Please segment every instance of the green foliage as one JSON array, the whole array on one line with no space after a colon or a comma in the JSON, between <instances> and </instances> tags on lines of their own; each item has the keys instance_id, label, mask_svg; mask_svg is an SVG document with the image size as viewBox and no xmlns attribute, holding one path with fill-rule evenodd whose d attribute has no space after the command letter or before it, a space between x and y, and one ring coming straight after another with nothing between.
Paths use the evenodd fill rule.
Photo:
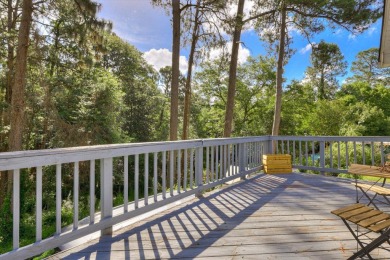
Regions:
<instances>
[{"instance_id":1,"label":"green foliage","mask_svg":"<svg viewBox=\"0 0 390 260\"><path fill-rule=\"evenodd\" d=\"M7 196L4 201L3 204L0 209L0 248L4 247L7 244L11 245L10 242L12 238L12 232L13 234L12 225L12 221L11 204L11 200L10 196Z\"/></svg>"},{"instance_id":2,"label":"green foliage","mask_svg":"<svg viewBox=\"0 0 390 260\"><path fill-rule=\"evenodd\" d=\"M294 80L287 88L283 96L282 116L281 123L281 134L286 135L305 135L309 134L311 127L307 120L308 120L307 116L310 115L315 108L315 93L313 89L310 84L302 84Z\"/></svg>"},{"instance_id":3,"label":"green foliage","mask_svg":"<svg viewBox=\"0 0 390 260\"><path fill-rule=\"evenodd\" d=\"M263 135L269 133L272 126L272 113L274 101L275 68L275 59L260 56L256 58L249 57L247 61L239 67L237 78L236 104L234 135L238 136ZM263 127L259 127L259 122L262 122Z\"/></svg>"},{"instance_id":4,"label":"green foliage","mask_svg":"<svg viewBox=\"0 0 390 260\"><path fill-rule=\"evenodd\" d=\"M358 102L363 102L370 106L375 106L383 110L384 114L388 117L390 116L390 102L387 101L390 100L390 91L389 87L379 84L375 86L371 86L368 82L360 81L356 81L358 82L348 83L342 86L341 90L338 93L336 98L341 99L349 106L355 104ZM384 79L390 79L389 77Z\"/></svg>"},{"instance_id":5,"label":"green foliage","mask_svg":"<svg viewBox=\"0 0 390 260\"><path fill-rule=\"evenodd\" d=\"M302 123L302 127L308 130L307 133L309 135L333 135L335 136L340 135L340 130L343 124L344 112L345 111L342 103L338 100L326 101L316 101L314 109L308 113Z\"/></svg>"},{"instance_id":6,"label":"green foliage","mask_svg":"<svg viewBox=\"0 0 390 260\"><path fill-rule=\"evenodd\" d=\"M370 105L362 102L359 102L353 105L350 105L346 115L346 121L343 126L342 133L346 135L359 136L386 136L390 135L390 118L385 116L383 110L375 106Z\"/></svg>"},{"instance_id":7,"label":"green foliage","mask_svg":"<svg viewBox=\"0 0 390 260\"><path fill-rule=\"evenodd\" d=\"M390 98L390 89L380 84L372 86L367 82L361 82L357 81L357 82L350 83L343 86L337 96L346 106L346 114L344 125L341 133L347 135L357 135L386 136L390 134L389 130L390 114L390 105L388 101Z\"/></svg>"},{"instance_id":8,"label":"green foliage","mask_svg":"<svg viewBox=\"0 0 390 260\"><path fill-rule=\"evenodd\" d=\"M121 89L124 93L124 97L123 101L125 106L121 114L123 121L123 129L130 140L143 141L154 141L159 134L155 132L157 125L162 119L158 120L160 113L163 108L165 100L161 92L157 87L157 74L150 65L146 64L146 61L142 57L141 53L132 46L115 35L109 35L107 38L107 52L104 56L102 66L106 69L110 69L113 73L120 81Z\"/></svg>"},{"instance_id":9,"label":"green foliage","mask_svg":"<svg viewBox=\"0 0 390 260\"><path fill-rule=\"evenodd\" d=\"M329 99L334 95L338 85L337 81L336 76L343 76L346 72L347 64L344 60L344 57L341 52L339 48L336 44L328 43L321 41L320 43L314 46L312 51L311 58L311 64L312 66L307 69L306 73L312 84L315 88L317 92L317 99Z\"/></svg>"},{"instance_id":10,"label":"green foliage","mask_svg":"<svg viewBox=\"0 0 390 260\"><path fill-rule=\"evenodd\" d=\"M57 252L56 251L55 249L50 249L52 250L49 250L45 252L39 256L38 257L34 257L33 260L40 260L45 259L51 255L52 255Z\"/></svg>"},{"instance_id":11,"label":"green foliage","mask_svg":"<svg viewBox=\"0 0 390 260\"><path fill-rule=\"evenodd\" d=\"M55 106L58 113L56 116L59 120L58 125L54 125L56 132L52 140L54 147L72 145L72 143L83 144L116 143L121 140L121 132L120 127L122 123L120 116L123 99L123 93L120 88L118 80L111 74L101 69L86 70L81 79L78 75L73 75L74 83L72 87L67 87L65 81L61 83L65 85L63 91L55 92Z\"/></svg>"},{"instance_id":12,"label":"green foliage","mask_svg":"<svg viewBox=\"0 0 390 260\"><path fill-rule=\"evenodd\" d=\"M233 135L238 136L260 135L269 133L272 126L273 100L275 77L275 63L274 59L260 56L256 58L250 58L238 68L236 88L235 109L233 121ZM212 62L206 62L201 64L202 70L195 75L195 80L196 88L200 91L199 102L202 107L196 117L194 124L199 137L221 137L223 133L224 117L226 102L228 79L228 71L227 60L221 58Z\"/></svg>"},{"instance_id":13,"label":"green foliage","mask_svg":"<svg viewBox=\"0 0 390 260\"><path fill-rule=\"evenodd\" d=\"M340 169L346 169L349 164L354 163L372 165L373 162L376 165L381 162L380 153L380 149L381 149L379 144L374 145L373 150L374 148L374 161L372 161L371 154L371 145L365 145L358 143L355 145L356 149L355 151L353 143L349 142L348 146L343 142L339 143L332 143L332 158L330 155L330 144L326 147L327 151L325 157L325 161L326 167L336 167L340 164ZM340 149L340 157L337 156ZM338 160L338 157L340 159L340 163Z\"/></svg>"},{"instance_id":14,"label":"green foliage","mask_svg":"<svg viewBox=\"0 0 390 260\"><path fill-rule=\"evenodd\" d=\"M351 70L354 74L352 78L347 79L352 82L365 82L372 86L378 84L389 85L390 81L390 68L379 68L378 59L379 48L372 48L359 52L356 56L356 60L352 63Z\"/></svg>"}]
</instances>

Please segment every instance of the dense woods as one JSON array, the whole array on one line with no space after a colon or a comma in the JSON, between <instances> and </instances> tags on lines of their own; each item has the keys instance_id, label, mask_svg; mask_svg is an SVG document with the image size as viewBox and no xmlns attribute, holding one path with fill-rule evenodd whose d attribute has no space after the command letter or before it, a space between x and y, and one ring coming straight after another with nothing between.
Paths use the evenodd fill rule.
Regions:
<instances>
[{"instance_id":1,"label":"dense woods","mask_svg":"<svg viewBox=\"0 0 390 260\"><path fill-rule=\"evenodd\" d=\"M177 134L181 139L269 134L273 120L276 87L279 81L284 82L283 87L280 134L388 135L387 129L389 110L385 101L388 96L388 69L379 69L376 60L378 49L371 49L359 53L352 65L352 76L341 84L335 77L346 74L347 64L337 45L323 41L313 46L310 65L307 69L305 78L287 81L276 76L279 67L287 63L292 54L290 47L291 37L286 30L284 38L277 34L281 25L278 18L285 16L286 23L297 23L309 36L324 29L325 23L330 20L329 25L363 29L379 17L381 9L374 1L356 2L354 8L340 3L339 9L349 13L353 18L334 17L328 16L330 2L324 1L302 5L288 1L263 2L268 11L260 7L261 1L253 5L249 18L243 12L244 1L223 3L219 1L182 1L178 7L177 1L152 1L156 8L163 8L181 18L174 27L176 40L181 38L181 45L189 45L191 52L187 75L180 75L177 67L173 75L169 67L156 71L144 60L141 52L111 32L111 22L96 18L100 5L90 0L46 1L25 1L1 1L1 82L1 151L38 149L97 144L142 141L168 140L171 116L171 94L177 99ZM270 55L249 58L245 63L237 63L237 56L241 27L255 20L260 39L270 45ZM344 118L337 128L324 124L324 120L315 123L318 109L322 105L332 108L333 103L339 111L336 118ZM207 49L226 46L231 37L235 39L228 54L212 60L207 58ZM238 10L232 14L227 8L236 3ZM314 4L320 5L321 11L312 11ZM360 11L359 18L353 15L356 9ZM176 41L174 53L180 50ZM20 144L14 145L14 139L21 140ZM176 84L178 94L171 91ZM353 118L365 114L365 119ZM177 34L177 28L181 28L182 34ZM265 26L272 28L265 33ZM285 51L277 47L284 45Z\"/></svg>"},{"instance_id":2,"label":"dense woods","mask_svg":"<svg viewBox=\"0 0 390 260\"><path fill-rule=\"evenodd\" d=\"M377 64L378 48L373 48L359 52L351 65L351 76L341 83L336 77L347 74L348 65L337 44L322 41L312 47L311 62L303 79L286 80L283 76L284 67L293 53L291 45L292 35L289 31L292 25L309 38L328 27L362 31L380 17L382 10L381 1L372 0L362 1L297 1L291 0L269 1L255 1L249 15L243 13L244 0L151 1L155 8L165 8L172 17L174 40L172 66L157 71L145 61L141 52L111 31L112 23L98 18L99 4L91 0L1 0L0 8L0 152L114 143L158 141L185 139L279 134L284 135L356 135L381 136L390 135L390 69L380 69ZM241 29L249 24L253 25L269 51L268 55L248 58L246 62L238 62ZM0 176L0 231L7 229L7 207L11 188L10 173L2 172ZM182 76L179 71L180 46L190 47L188 73ZM226 48L221 56L211 60L207 54L211 48ZM227 51L228 41L234 42ZM235 3L235 13L229 12ZM0 237L0 243L10 238ZM24 208L24 213L32 209Z\"/></svg>"}]
</instances>

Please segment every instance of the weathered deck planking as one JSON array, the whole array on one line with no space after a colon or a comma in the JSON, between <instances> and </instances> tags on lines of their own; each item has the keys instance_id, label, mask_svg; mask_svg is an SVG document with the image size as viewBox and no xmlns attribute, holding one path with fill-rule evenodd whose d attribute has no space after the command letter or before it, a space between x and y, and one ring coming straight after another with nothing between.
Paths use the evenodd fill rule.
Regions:
<instances>
[{"instance_id":1,"label":"weathered deck planking","mask_svg":"<svg viewBox=\"0 0 390 260\"><path fill-rule=\"evenodd\" d=\"M355 189L349 180L295 173L287 175L258 175L248 180L205 194L203 198L193 200L118 231L111 236L106 236L50 257L50 259L181 259L187 258L213 259L347 259L356 249L356 242L340 219L330 213L330 211L355 202ZM376 249L371 255L377 259L390 259L390 252L382 249Z\"/></svg>"}]
</instances>

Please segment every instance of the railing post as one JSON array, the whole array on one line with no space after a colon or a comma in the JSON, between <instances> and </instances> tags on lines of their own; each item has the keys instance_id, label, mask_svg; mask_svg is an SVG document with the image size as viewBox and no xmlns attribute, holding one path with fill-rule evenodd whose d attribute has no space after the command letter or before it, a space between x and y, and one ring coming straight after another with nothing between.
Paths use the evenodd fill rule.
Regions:
<instances>
[{"instance_id":1,"label":"railing post","mask_svg":"<svg viewBox=\"0 0 390 260\"><path fill-rule=\"evenodd\" d=\"M246 160L245 151L245 143L240 143L239 146L239 173L241 173L245 172L245 164ZM243 175L241 178L241 180L245 180L246 179L246 175Z\"/></svg>"},{"instance_id":2,"label":"railing post","mask_svg":"<svg viewBox=\"0 0 390 260\"><path fill-rule=\"evenodd\" d=\"M16 168L13 172L13 202L12 200L13 208L13 248L14 250L19 248L20 225L20 170Z\"/></svg>"},{"instance_id":3,"label":"railing post","mask_svg":"<svg viewBox=\"0 0 390 260\"><path fill-rule=\"evenodd\" d=\"M273 148L274 146L274 142L271 137L272 136L268 136L269 140L268 138L266 149L266 154L273 154L274 152Z\"/></svg>"},{"instance_id":4,"label":"railing post","mask_svg":"<svg viewBox=\"0 0 390 260\"><path fill-rule=\"evenodd\" d=\"M321 175L325 175L325 170L324 172L325 164L325 141L320 141L320 161Z\"/></svg>"},{"instance_id":5,"label":"railing post","mask_svg":"<svg viewBox=\"0 0 390 260\"><path fill-rule=\"evenodd\" d=\"M200 147L196 148L195 155L195 181L197 185L198 189L197 194L196 192L196 197L201 197L202 195L203 177L203 145Z\"/></svg>"},{"instance_id":6,"label":"railing post","mask_svg":"<svg viewBox=\"0 0 390 260\"><path fill-rule=\"evenodd\" d=\"M113 207L113 187L112 183L113 173L113 159L111 158L100 159L101 187L101 219L109 218L112 217ZM112 227L104 229L101 233L103 235L112 235Z\"/></svg>"}]
</instances>

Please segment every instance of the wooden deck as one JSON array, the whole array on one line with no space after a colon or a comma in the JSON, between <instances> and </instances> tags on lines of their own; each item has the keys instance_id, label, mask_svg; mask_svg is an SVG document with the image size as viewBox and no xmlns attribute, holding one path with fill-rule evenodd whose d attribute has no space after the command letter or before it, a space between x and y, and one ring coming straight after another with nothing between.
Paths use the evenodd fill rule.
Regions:
<instances>
[{"instance_id":1,"label":"wooden deck","mask_svg":"<svg viewBox=\"0 0 390 260\"><path fill-rule=\"evenodd\" d=\"M340 219L330 213L330 211L355 202L355 190L348 180L312 175L294 173L286 175L258 175L248 180L205 194L204 198L191 200L183 205L177 206L138 223L118 231L113 234L60 253L51 257L51 259L170 259L198 258L211 259L347 259L356 249L356 242ZM375 249L371 255L377 259L390 259L390 252L382 249Z\"/></svg>"}]
</instances>

